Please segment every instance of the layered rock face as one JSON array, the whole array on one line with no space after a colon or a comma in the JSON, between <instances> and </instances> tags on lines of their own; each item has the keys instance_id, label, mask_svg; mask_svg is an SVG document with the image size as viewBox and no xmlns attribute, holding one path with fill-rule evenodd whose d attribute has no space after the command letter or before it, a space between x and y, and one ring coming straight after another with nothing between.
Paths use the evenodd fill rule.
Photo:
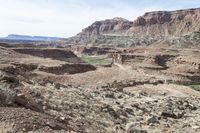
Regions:
<instances>
[{"instance_id":1,"label":"layered rock face","mask_svg":"<svg viewBox=\"0 0 200 133\"><path fill-rule=\"evenodd\" d=\"M121 18L115 18L113 19L109 19L102 21L97 21L90 26L82 30L82 32L77 35L81 35L93 36L109 33L118 33L118 32L123 34L124 33L133 25L133 22L131 22L125 19Z\"/></svg>"},{"instance_id":2,"label":"layered rock face","mask_svg":"<svg viewBox=\"0 0 200 133\"><path fill-rule=\"evenodd\" d=\"M82 32L73 37L66 40L67 43L86 44L108 44L132 46L139 45L148 45L156 43L164 40L171 44L174 42L174 38L179 41L184 40L189 43L193 43L194 37L192 40L191 38L193 34L191 33L199 33L200 27L200 8L192 9L172 11L164 11L150 12L146 13L142 16L138 17L135 21L132 22L121 18L108 19L103 21L97 21L90 26L82 30ZM189 37L185 38L186 35L189 35Z\"/></svg>"},{"instance_id":3,"label":"layered rock face","mask_svg":"<svg viewBox=\"0 0 200 133\"><path fill-rule=\"evenodd\" d=\"M163 11L157 12L153 12L145 13L144 16L139 17L135 22L134 20L134 26L131 27L128 31L129 34L135 34L141 36L149 36L154 37L158 36L162 37L175 36L179 36L190 33L190 32L199 31L200 29L200 9L191 9L187 10L183 10L168 12Z\"/></svg>"}]
</instances>

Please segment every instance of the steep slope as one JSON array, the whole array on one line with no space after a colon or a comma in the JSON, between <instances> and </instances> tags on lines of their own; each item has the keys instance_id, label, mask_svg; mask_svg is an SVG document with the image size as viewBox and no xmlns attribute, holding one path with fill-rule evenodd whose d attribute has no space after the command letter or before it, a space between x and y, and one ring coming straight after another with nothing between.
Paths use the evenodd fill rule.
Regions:
<instances>
[{"instance_id":1,"label":"steep slope","mask_svg":"<svg viewBox=\"0 0 200 133\"><path fill-rule=\"evenodd\" d=\"M169 12L165 11L153 12L145 13L144 16L139 17L135 22L134 20L134 26L129 29L127 33L137 35L142 36L140 35L147 36L155 37L157 36L161 37L176 36L180 36L191 32L198 31L200 30L200 7L199 9L195 9L181 10Z\"/></svg>"},{"instance_id":2,"label":"steep slope","mask_svg":"<svg viewBox=\"0 0 200 133\"><path fill-rule=\"evenodd\" d=\"M135 21L132 22L125 19L121 18L108 19L103 21L97 21L88 27L82 30L82 32L73 37L66 39L66 43L83 44L109 44L117 46L129 46L144 45L148 45L153 44L157 42L161 42L166 41L169 45L173 45L173 41L177 43L176 40L180 40L177 42L182 42L190 44L195 44L200 41L198 38L193 38L194 34L199 34L200 28L200 7L195 9L191 9L172 11L164 11L150 12L146 13L142 16L138 17Z\"/></svg>"},{"instance_id":3,"label":"steep slope","mask_svg":"<svg viewBox=\"0 0 200 133\"><path fill-rule=\"evenodd\" d=\"M97 44L107 44L110 42L114 43L113 38L115 38L115 35L120 35L116 37L118 37L124 35L128 29L130 29L133 24L133 22L131 22L125 19L121 18L112 18L114 19L109 19L101 21L97 21L93 23L93 24L82 30L82 32L73 37L66 39L66 43L81 44L90 44L88 43ZM117 43L120 43L120 40L116 40ZM126 41L129 38L125 38ZM124 39L120 39L122 40ZM123 42L125 41L121 41Z\"/></svg>"},{"instance_id":4,"label":"steep slope","mask_svg":"<svg viewBox=\"0 0 200 133\"><path fill-rule=\"evenodd\" d=\"M121 18L114 18L112 19L108 19L104 21L97 21L90 26L84 29L83 30L82 32L77 35L87 35L92 36L104 34L109 33L120 33L122 34L126 32L133 24L133 22L131 22L125 19Z\"/></svg>"}]
</instances>

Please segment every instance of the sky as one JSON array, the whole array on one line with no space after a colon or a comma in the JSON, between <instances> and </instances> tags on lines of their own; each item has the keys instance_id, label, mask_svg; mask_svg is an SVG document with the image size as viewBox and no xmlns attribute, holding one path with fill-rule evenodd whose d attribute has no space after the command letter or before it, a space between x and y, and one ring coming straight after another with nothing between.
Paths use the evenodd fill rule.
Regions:
<instances>
[{"instance_id":1,"label":"sky","mask_svg":"<svg viewBox=\"0 0 200 133\"><path fill-rule=\"evenodd\" d=\"M0 37L6 36L9 34L35 35L47 36L64 37L68 37L73 36L80 32L84 28L90 25L94 22L100 20L108 19L116 17L122 17L131 21L133 21L139 16L143 15L145 12L167 10L167 11L174 10L190 8L195 8L200 7L200 0L0 0Z\"/></svg>"}]
</instances>

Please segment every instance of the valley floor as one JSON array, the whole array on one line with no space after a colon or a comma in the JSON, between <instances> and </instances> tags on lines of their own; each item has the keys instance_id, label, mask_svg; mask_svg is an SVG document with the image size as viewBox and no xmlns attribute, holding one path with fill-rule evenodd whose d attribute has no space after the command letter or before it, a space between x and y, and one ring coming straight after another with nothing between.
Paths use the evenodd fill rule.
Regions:
<instances>
[{"instance_id":1,"label":"valley floor","mask_svg":"<svg viewBox=\"0 0 200 133\"><path fill-rule=\"evenodd\" d=\"M111 58L109 51L107 57L100 55L95 55L91 56L85 53L81 55L82 53L75 55L78 51L71 52L69 49L49 48L34 48L33 53L25 53L28 48L0 47L0 132L34 132L42 133L46 132L65 133L155 133L166 132L170 133L175 132L192 133L196 133L200 132L200 91L200 55L200 51L192 49L166 49L138 48L126 50L117 49ZM102 61L105 57L106 61Z\"/></svg>"}]
</instances>

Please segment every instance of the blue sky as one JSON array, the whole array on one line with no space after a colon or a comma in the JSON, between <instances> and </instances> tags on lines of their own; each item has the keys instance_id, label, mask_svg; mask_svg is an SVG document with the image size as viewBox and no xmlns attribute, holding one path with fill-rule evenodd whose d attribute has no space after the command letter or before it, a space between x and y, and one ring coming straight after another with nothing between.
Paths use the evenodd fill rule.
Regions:
<instances>
[{"instance_id":1,"label":"blue sky","mask_svg":"<svg viewBox=\"0 0 200 133\"><path fill-rule=\"evenodd\" d=\"M193 8L200 7L200 0L0 0L0 36L5 36L12 33L16 34L33 35L55 36L62 37L67 37L72 36L76 34L81 31L81 30L95 21L100 20L117 17L122 17L132 21L136 19L137 17L142 15L146 12L150 11L165 10L175 10L187 8Z\"/></svg>"}]
</instances>

